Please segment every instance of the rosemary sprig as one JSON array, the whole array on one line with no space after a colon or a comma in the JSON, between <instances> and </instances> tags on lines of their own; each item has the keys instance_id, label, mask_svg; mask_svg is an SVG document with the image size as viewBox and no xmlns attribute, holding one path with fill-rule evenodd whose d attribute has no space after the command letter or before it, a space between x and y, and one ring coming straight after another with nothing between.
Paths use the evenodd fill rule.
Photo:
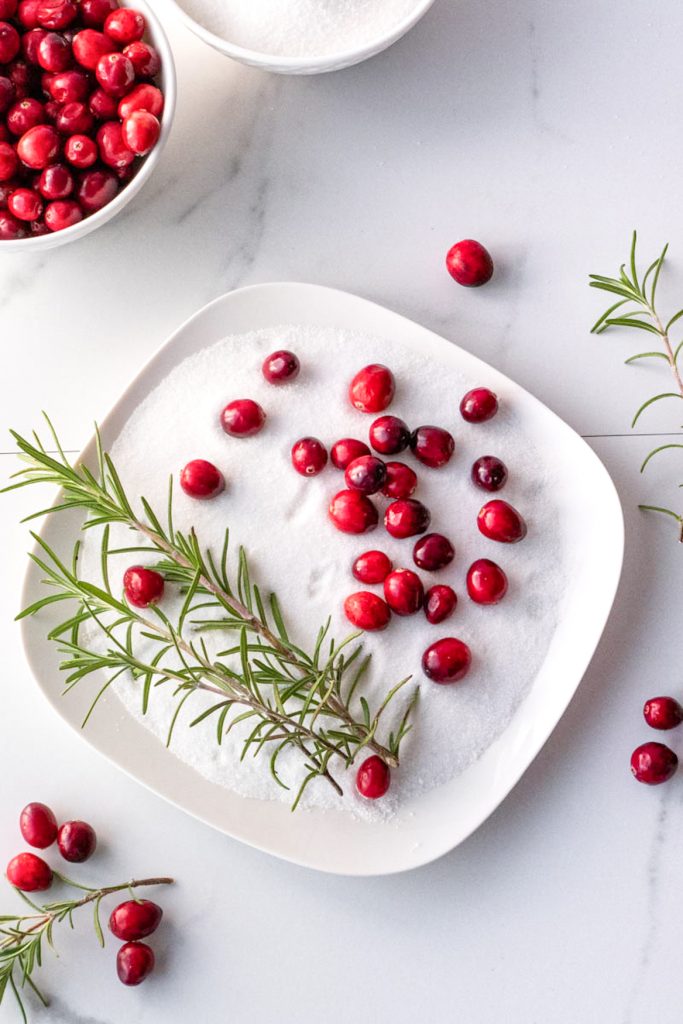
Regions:
<instances>
[{"instance_id":1,"label":"rosemary sprig","mask_svg":"<svg viewBox=\"0 0 683 1024\"><path fill-rule=\"evenodd\" d=\"M682 308L665 321L660 315L655 304L657 288L662 268L668 249L668 244L664 246L660 256L650 264L641 279L638 273L636 258L637 233L633 231L628 271L625 264L620 267L618 279L597 275L589 275L590 287L619 296L618 301L609 307L591 328L591 333L600 334L612 327L625 327L646 332L656 337L662 348L638 353L625 360L626 364L630 365L640 360L651 359L665 360L673 376L673 390L658 393L645 401L635 413L631 425L633 429L644 412L655 403L665 399L683 399L683 381L678 365L678 359L683 347L683 340L676 345L672 342L670 334L672 328L683 316ZM641 509L666 515L675 519L679 527L679 540L683 543L683 515L666 507L650 505L639 505ZM656 454L670 449L683 449L683 443L675 442L658 446L648 453L641 466L641 474Z\"/></svg>"},{"instance_id":2,"label":"rosemary sprig","mask_svg":"<svg viewBox=\"0 0 683 1024\"><path fill-rule=\"evenodd\" d=\"M339 643L329 636L329 620L319 631L312 653L303 650L290 640L276 595L266 598L251 579L246 552L240 548L234 580L229 567L229 534L226 530L219 556L202 547L193 529L186 534L174 528L172 480L164 525L144 497L140 499L141 512L136 512L113 463L96 432L97 476L87 466L69 464L50 421L46 418L58 455L51 455L36 434L32 441L12 432L25 465L5 491L41 483L55 484L62 489L56 505L27 516L27 520L59 511L79 511L87 514L82 529L101 528L101 584L82 579L78 573L79 541L67 565L42 537L32 534L39 550L31 555L50 591L20 613L19 619L59 602L70 602L69 615L48 633L63 656L60 668L66 673L66 692L95 673L106 672L108 676L94 698L83 725L108 687L125 672L140 682L142 709L146 713L154 688L169 683L177 702L167 739L169 745L183 704L198 690L213 701L191 723L192 727L214 716L218 743L239 723L247 723L241 757L268 752L270 773L277 784L288 789L278 772L278 758L289 747L301 753L306 771L293 800L293 810L310 781L323 776L341 796L342 790L330 767L338 762L348 767L366 747L395 768L399 762L399 747L408 730L418 693L416 688L384 745L377 737L387 709L410 676L391 688L374 712L359 690L370 663L354 633ZM111 588L109 558L124 551L144 553L167 582L177 586L184 597L181 611L173 623L159 605L141 611L129 605ZM110 526L128 526L142 541L124 549L110 547ZM216 629L233 636L228 647L210 655L203 634ZM82 628L87 622L100 637L100 645L84 640ZM154 643L154 656L144 656L142 639Z\"/></svg>"},{"instance_id":3,"label":"rosemary sprig","mask_svg":"<svg viewBox=\"0 0 683 1024\"><path fill-rule=\"evenodd\" d=\"M36 969L42 966L45 945L55 952L53 935L55 926L65 922L73 929L73 916L76 911L88 905L93 905L93 924L100 945L104 946L104 935L99 915L100 905L105 897L126 890L135 898L133 890L143 887L172 884L173 879L166 877L136 879L115 885L98 888L90 888L71 881L55 872L63 883L85 892L84 896L71 900L63 900L40 904L33 901L24 893L15 888L16 893L29 905L33 912L29 914L0 914L0 1004L8 992L12 993L16 1000L24 1022L27 1023L27 1014L21 992L28 987L46 1007L50 1004L37 986L33 978Z\"/></svg>"}]
</instances>

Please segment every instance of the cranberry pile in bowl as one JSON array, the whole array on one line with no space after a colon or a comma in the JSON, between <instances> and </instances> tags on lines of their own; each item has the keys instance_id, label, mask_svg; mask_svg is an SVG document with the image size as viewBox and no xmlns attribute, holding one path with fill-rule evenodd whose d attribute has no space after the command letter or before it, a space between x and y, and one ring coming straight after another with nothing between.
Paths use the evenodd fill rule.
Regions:
<instances>
[{"instance_id":1,"label":"cranberry pile in bowl","mask_svg":"<svg viewBox=\"0 0 683 1024\"><path fill-rule=\"evenodd\" d=\"M116 0L0 0L0 252L50 248L81 237L112 218L136 194L153 171L169 132L175 104L175 74L171 52L163 29L144 0L133 7L121 7Z\"/></svg>"}]
</instances>

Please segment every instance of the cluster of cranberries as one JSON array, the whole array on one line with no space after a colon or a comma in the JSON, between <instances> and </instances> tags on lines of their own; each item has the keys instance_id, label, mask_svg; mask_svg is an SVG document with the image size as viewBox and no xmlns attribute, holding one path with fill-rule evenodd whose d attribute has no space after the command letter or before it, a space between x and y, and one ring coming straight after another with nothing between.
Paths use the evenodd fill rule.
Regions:
<instances>
[{"instance_id":1,"label":"cluster of cranberries","mask_svg":"<svg viewBox=\"0 0 683 1024\"><path fill-rule=\"evenodd\" d=\"M71 226L108 204L135 173L136 163L153 149L159 137L164 98L155 81L161 67L158 52L143 39L146 28L144 16L131 8L119 7L117 0L0 0L0 240L11 240L58 231Z\"/></svg>"},{"instance_id":2,"label":"cluster of cranberries","mask_svg":"<svg viewBox=\"0 0 683 1024\"><path fill-rule=\"evenodd\" d=\"M636 748L631 756L631 770L637 781L650 785L655 785L665 782L675 774L678 766L678 758L675 752L665 744L650 741L643 744ZM645 720L650 727L663 731L675 728L683 722L683 708L678 701L669 696L650 698L644 703L643 713Z\"/></svg>"},{"instance_id":3,"label":"cluster of cranberries","mask_svg":"<svg viewBox=\"0 0 683 1024\"><path fill-rule=\"evenodd\" d=\"M117 955L117 974L124 985L138 985L154 968L154 954L151 948L139 940L150 935L157 928L162 916L162 909L150 900L129 900L120 904L113 910L109 920L109 927L113 934L124 942ZM19 821L20 831L26 843L34 848L45 849L57 842L61 856L69 862L80 863L88 859L96 849L97 842L95 830L83 820L68 821L59 826L53 811L43 803L31 802L22 810ZM38 892L50 889L54 876L53 871L44 859L30 852L22 852L10 860L6 870L7 881L23 892Z\"/></svg>"}]
</instances>

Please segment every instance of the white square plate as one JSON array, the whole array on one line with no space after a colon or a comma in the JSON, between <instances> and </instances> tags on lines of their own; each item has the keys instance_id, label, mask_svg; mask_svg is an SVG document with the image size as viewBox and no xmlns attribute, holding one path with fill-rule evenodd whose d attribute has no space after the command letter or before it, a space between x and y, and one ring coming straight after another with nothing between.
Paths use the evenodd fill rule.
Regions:
<instances>
[{"instance_id":1,"label":"white square plate","mask_svg":"<svg viewBox=\"0 0 683 1024\"><path fill-rule=\"evenodd\" d=\"M43 692L56 711L94 747L137 780L187 812L231 836L290 861L324 871L353 875L389 874L423 865L457 846L489 816L516 783L554 729L579 684L598 643L614 599L623 559L623 517L615 488L599 459L577 434L545 406L505 376L453 344L393 312L349 294L313 285L286 283L241 288L214 301L186 322L146 365L100 425L105 448L111 445L138 404L180 361L226 336L288 323L353 330L397 340L495 389L514 409L541 454L562 466L556 499L562 522L571 525L572 548L567 554L567 589L560 617L544 661L526 697L503 733L468 770L442 787L414 798L404 810L400 823L359 821L343 811L299 810L293 814L285 803L245 799L211 782L180 761L128 713L114 695L107 695L83 732L80 727L90 699L85 689L62 696L57 651L44 637L56 620L48 608L22 625L28 661ZM71 550L79 520L63 514L46 519L42 534L57 553ZM40 573L31 564L25 581L24 602L29 603L41 596ZM81 458L92 465L95 444L91 439Z\"/></svg>"}]
</instances>

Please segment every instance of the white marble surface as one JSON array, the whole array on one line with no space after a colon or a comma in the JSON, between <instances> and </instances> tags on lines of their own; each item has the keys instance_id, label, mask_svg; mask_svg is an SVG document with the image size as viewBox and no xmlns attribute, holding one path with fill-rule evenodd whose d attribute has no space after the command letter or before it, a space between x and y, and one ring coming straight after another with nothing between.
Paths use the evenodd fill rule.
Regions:
<instances>
[{"instance_id":1,"label":"white marble surface","mask_svg":"<svg viewBox=\"0 0 683 1024\"><path fill-rule=\"evenodd\" d=\"M0 860L18 849L14 818L28 799L46 799L62 814L91 818L102 834L102 853L83 873L94 879L169 871L179 883L164 899L168 917L157 939L161 968L147 986L127 992L113 978L114 946L99 952L85 922L42 971L53 1005L32 1018L57 1024L283 1022L368 1020L404 1024L429 1019L494 1024L678 1024L683 905L679 878L683 817L681 781L654 791L634 784L627 771L630 748L647 737L639 704L655 691L683 692L680 664L681 553L667 521L642 516L635 504L650 498L677 500L674 453L641 479L637 465L653 439L629 435L630 414L653 390L658 370L621 367L633 341L617 336L595 340L586 331L601 302L584 284L587 271L609 272L625 254L631 227L639 226L645 255L669 239L673 252L664 282L672 301L683 294L683 233L679 221L683 95L679 79L683 9L669 0L594 4L588 0L440 0L421 24L391 51L356 69L319 79L280 79L234 65L194 40L165 1L157 0L177 56L180 96L175 130L156 177L117 221L75 245L33 258L0 257L0 335L4 349L1 426L32 427L41 408L49 408L68 445L76 448L131 375L176 325L209 299L240 284L293 278L335 285L378 300L462 343L530 388L585 435L618 435L590 440L615 477L628 518L625 573L611 622L579 693L545 750L495 816L457 852L408 876L366 881L327 878L276 861L211 832L155 798L90 751L45 706L24 665L12 620L24 565L25 531L16 524L22 501L3 498L0 628L4 651L0 729L2 763ZM443 253L454 239L474 235L491 246L499 267L494 283L477 293L456 288L442 269ZM639 425L643 433L677 429L664 403ZM17 1019L9 1004L0 1008L0 1022ZM2 479L14 468L10 456L1 456Z\"/></svg>"}]
</instances>

